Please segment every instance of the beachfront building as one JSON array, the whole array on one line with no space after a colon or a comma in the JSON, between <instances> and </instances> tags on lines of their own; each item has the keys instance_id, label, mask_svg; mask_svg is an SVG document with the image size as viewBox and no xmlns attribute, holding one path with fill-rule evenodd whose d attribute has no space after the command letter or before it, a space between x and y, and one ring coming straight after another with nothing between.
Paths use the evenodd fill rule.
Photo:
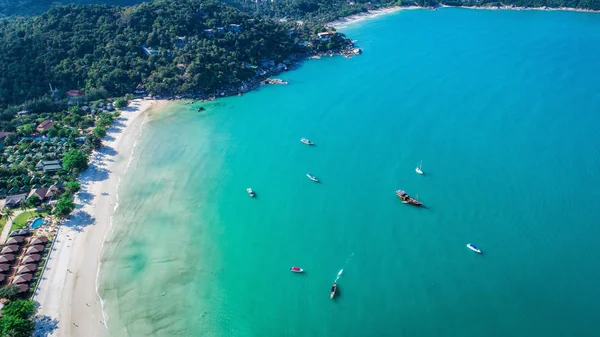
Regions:
<instances>
[{"instance_id":1,"label":"beachfront building","mask_svg":"<svg viewBox=\"0 0 600 337\"><path fill-rule=\"evenodd\" d=\"M85 103L85 90L70 90L66 92L66 95L68 100L68 104L71 105L79 105Z\"/></svg>"},{"instance_id":2,"label":"beachfront building","mask_svg":"<svg viewBox=\"0 0 600 337\"><path fill-rule=\"evenodd\" d=\"M15 236L17 237L12 237L8 238L6 242L4 243L7 245L15 245L13 244L19 245L23 243L24 241L24 237L20 236ZM1 268L0 271L2 271Z\"/></svg>"},{"instance_id":3,"label":"beachfront building","mask_svg":"<svg viewBox=\"0 0 600 337\"><path fill-rule=\"evenodd\" d=\"M37 265L35 264L29 264L25 265L22 265L22 266L18 268L17 273L18 274L34 273L37 269Z\"/></svg>"},{"instance_id":4,"label":"beachfront building","mask_svg":"<svg viewBox=\"0 0 600 337\"><path fill-rule=\"evenodd\" d=\"M15 253L19 251L20 247L19 245L10 245L3 247L1 251L0 250L0 254L4 254Z\"/></svg>"},{"instance_id":5,"label":"beachfront building","mask_svg":"<svg viewBox=\"0 0 600 337\"><path fill-rule=\"evenodd\" d=\"M318 33L318 38L322 41L329 41L334 34L335 36L335 32L322 32Z\"/></svg>"}]
</instances>

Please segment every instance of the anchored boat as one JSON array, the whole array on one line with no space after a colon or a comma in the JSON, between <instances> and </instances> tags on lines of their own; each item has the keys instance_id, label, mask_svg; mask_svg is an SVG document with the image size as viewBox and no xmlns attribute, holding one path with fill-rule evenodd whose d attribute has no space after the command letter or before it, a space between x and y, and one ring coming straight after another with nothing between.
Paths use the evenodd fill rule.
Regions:
<instances>
[{"instance_id":1,"label":"anchored boat","mask_svg":"<svg viewBox=\"0 0 600 337\"><path fill-rule=\"evenodd\" d=\"M479 254L483 254L482 251L473 244L471 243L469 243L465 246L471 250Z\"/></svg>"},{"instance_id":2,"label":"anchored boat","mask_svg":"<svg viewBox=\"0 0 600 337\"><path fill-rule=\"evenodd\" d=\"M331 299L333 300L336 294L337 289L337 285L336 282L334 282L331 289L330 298Z\"/></svg>"},{"instance_id":3,"label":"anchored boat","mask_svg":"<svg viewBox=\"0 0 600 337\"><path fill-rule=\"evenodd\" d=\"M415 170L418 174L422 175L424 174L422 170L422 160L418 166L417 166Z\"/></svg>"},{"instance_id":4,"label":"anchored boat","mask_svg":"<svg viewBox=\"0 0 600 337\"><path fill-rule=\"evenodd\" d=\"M303 273L303 269L296 266L292 266L294 267L290 268L290 271L296 273Z\"/></svg>"},{"instance_id":5,"label":"anchored boat","mask_svg":"<svg viewBox=\"0 0 600 337\"><path fill-rule=\"evenodd\" d=\"M414 198L410 197L405 191L401 190L397 190L396 192L397 196L401 199L403 203L419 206L423 205L423 203Z\"/></svg>"},{"instance_id":6,"label":"anchored boat","mask_svg":"<svg viewBox=\"0 0 600 337\"><path fill-rule=\"evenodd\" d=\"M246 190L249 196L253 198L256 196L256 195L252 189L251 188L247 188Z\"/></svg>"},{"instance_id":7,"label":"anchored boat","mask_svg":"<svg viewBox=\"0 0 600 337\"><path fill-rule=\"evenodd\" d=\"M310 173L308 173L306 174L308 178L315 182L319 182L319 179L315 176Z\"/></svg>"},{"instance_id":8,"label":"anchored boat","mask_svg":"<svg viewBox=\"0 0 600 337\"><path fill-rule=\"evenodd\" d=\"M300 141L305 144L308 145L314 145L314 142L313 142L306 138L301 138L301 140Z\"/></svg>"}]
</instances>

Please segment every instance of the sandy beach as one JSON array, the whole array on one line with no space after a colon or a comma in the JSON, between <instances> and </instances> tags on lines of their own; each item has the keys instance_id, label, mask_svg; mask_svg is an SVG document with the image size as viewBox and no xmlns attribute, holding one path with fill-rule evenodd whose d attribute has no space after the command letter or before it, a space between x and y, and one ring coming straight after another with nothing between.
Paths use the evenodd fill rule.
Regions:
<instances>
[{"instance_id":1,"label":"sandy beach","mask_svg":"<svg viewBox=\"0 0 600 337\"><path fill-rule=\"evenodd\" d=\"M108 334L106 319L102 309L101 299L97 292L97 281L103 244L111 226L111 218L118 202L117 190L120 182L125 173L137 139L141 131L145 113L151 108L165 105L166 101L134 100L127 109L121 110L121 115L107 131L108 135L103 140L104 146L92 154L89 169L82 173L79 180L82 188L75 198L77 207L72 216L61 225L45 271L33 299L39 305L35 336L102 336Z\"/></svg>"},{"instance_id":2,"label":"sandy beach","mask_svg":"<svg viewBox=\"0 0 600 337\"><path fill-rule=\"evenodd\" d=\"M403 7L397 6L393 6L375 10L373 10L363 13L353 15L336 20L327 24L328 26L332 26L336 28L341 28L349 24L355 23L361 21L378 17L384 15L404 10L422 9L422 7L414 6L407 6Z\"/></svg>"}]
</instances>

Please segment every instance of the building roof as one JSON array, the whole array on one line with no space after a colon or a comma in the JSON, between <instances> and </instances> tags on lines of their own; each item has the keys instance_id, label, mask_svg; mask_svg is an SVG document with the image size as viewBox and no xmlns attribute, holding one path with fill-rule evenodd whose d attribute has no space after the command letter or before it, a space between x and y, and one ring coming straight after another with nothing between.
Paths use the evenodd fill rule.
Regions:
<instances>
[{"instance_id":1,"label":"building roof","mask_svg":"<svg viewBox=\"0 0 600 337\"><path fill-rule=\"evenodd\" d=\"M31 273L36 271L37 269L37 265L35 264L26 264L28 265L24 265L18 268L17 273L20 274Z\"/></svg>"},{"instance_id":2,"label":"building roof","mask_svg":"<svg viewBox=\"0 0 600 337\"><path fill-rule=\"evenodd\" d=\"M54 172L58 171L62 169L62 166L58 164L54 164L52 165L48 165L44 166L43 171L46 172Z\"/></svg>"},{"instance_id":3,"label":"building roof","mask_svg":"<svg viewBox=\"0 0 600 337\"><path fill-rule=\"evenodd\" d=\"M19 293L23 293L29 290L29 285L26 283L22 283L17 285L19 289Z\"/></svg>"},{"instance_id":4,"label":"building roof","mask_svg":"<svg viewBox=\"0 0 600 337\"><path fill-rule=\"evenodd\" d=\"M10 245L3 247L1 251L0 250L0 254L4 254L13 253L18 251L20 247L17 245Z\"/></svg>"},{"instance_id":5,"label":"building roof","mask_svg":"<svg viewBox=\"0 0 600 337\"><path fill-rule=\"evenodd\" d=\"M51 128L52 126L56 124L56 122L50 120L46 120L42 122L35 128L39 131L43 130L47 130Z\"/></svg>"},{"instance_id":6,"label":"building roof","mask_svg":"<svg viewBox=\"0 0 600 337\"><path fill-rule=\"evenodd\" d=\"M8 245L11 244L19 244L23 243L24 239L24 237L20 236L14 236L16 237L11 237L4 243Z\"/></svg>"},{"instance_id":7,"label":"building roof","mask_svg":"<svg viewBox=\"0 0 600 337\"><path fill-rule=\"evenodd\" d=\"M21 236L26 236L31 231L27 228L24 229L16 230L10 233L9 235L10 237Z\"/></svg>"},{"instance_id":8,"label":"building roof","mask_svg":"<svg viewBox=\"0 0 600 337\"><path fill-rule=\"evenodd\" d=\"M45 248L43 245L34 245L36 246L31 246L27 248L26 253L27 254L41 253L42 252L46 249Z\"/></svg>"},{"instance_id":9,"label":"building roof","mask_svg":"<svg viewBox=\"0 0 600 337\"><path fill-rule=\"evenodd\" d=\"M0 274L0 282L2 282L6 279L6 275L2 274Z\"/></svg>"},{"instance_id":10,"label":"building roof","mask_svg":"<svg viewBox=\"0 0 600 337\"><path fill-rule=\"evenodd\" d=\"M0 264L0 272L4 272L10 270L11 266L8 264Z\"/></svg>"},{"instance_id":11,"label":"building roof","mask_svg":"<svg viewBox=\"0 0 600 337\"><path fill-rule=\"evenodd\" d=\"M0 132L0 141L4 140L8 135L12 134L12 132Z\"/></svg>"},{"instance_id":12,"label":"building roof","mask_svg":"<svg viewBox=\"0 0 600 337\"><path fill-rule=\"evenodd\" d=\"M25 283L29 283L33 277L33 275L31 274L20 274L13 279L12 283L15 284Z\"/></svg>"},{"instance_id":13,"label":"building roof","mask_svg":"<svg viewBox=\"0 0 600 337\"><path fill-rule=\"evenodd\" d=\"M48 242L48 238L43 236L42 237L38 237L34 238L30 241L30 245L34 245L43 244L47 242Z\"/></svg>"},{"instance_id":14,"label":"building roof","mask_svg":"<svg viewBox=\"0 0 600 337\"><path fill-rule=\"evenodd\" d=\"M39 261L41 257L39 254L31 254L33 255L28 255L23 258L22 261L23 264L26 264ZM0 258L0 263L1 261L1 256Z\"/></svg>"},{"instance_id":15,"label":"building roof","mask_svg":"<svg viewBox=\"0 0 600 337\"><path fill-rule=\"evenodd\" d=\"M5 205L7 206L16 205L23 201L27 198L27 193L22 193L24 194L19 194L7 196L6 198Z\"/></svg>"},{"instance_id":16,"label":"building roof","mask_svg":"<svg viewBox=\"0 0 600 337\"><path fill-rule=\"evenodd\" d=\"M69 97L73 97L84 96L85 94L85 90L70 90L66 92L66 96Z\"/></svg>"},{"instance_id":17,"label":"building roof","mask_svg":"<svg viewBox=\"0 0 600 337\"><path fill-rule=\"evenodd\" d=\"M33 195L37 195L41 200L45 199L47 195L49 189L47 188L36 188L31 190L28 196L28 198L32 197Z\"/></svg>"},{"instance_id":18,"label":"building roof","mask_svg":"<svg viewBox=\"0 0 600 337\"><path fill-rule=\"evenodd\" d=\"M0 255L0 263L10 262L15 260L15 256L12 254L2 254L4 255Z\"/></svg>"}]
</instances>

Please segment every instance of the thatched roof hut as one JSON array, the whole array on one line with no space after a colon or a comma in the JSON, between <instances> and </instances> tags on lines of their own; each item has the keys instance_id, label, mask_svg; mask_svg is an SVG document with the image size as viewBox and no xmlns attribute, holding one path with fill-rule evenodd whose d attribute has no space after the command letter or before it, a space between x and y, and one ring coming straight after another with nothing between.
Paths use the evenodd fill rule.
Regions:
<instances>
[{"instance_id":1,"label":"thatched roof hut","mask_svg":"<svg viewBox=\"0 0 600 337\"><path fill-rule=\"evenodd\" d=\"M30 242L30 245L33 245L44 244L48 242L48 238L44 236L40 237L33 238Z\"/></svg>"},{"instance_id":2,"label":"thatched roof hut","mask_svg":"<svg viewBox=\"0 0 600 337\"><path fill-rule=\"evenodd\" d=\"M28 283L32 280L33 276L32 274L20 274L14 278L12 282L13 284Z\"/></svg>"},{"instance_id":3,"label":"thatched roof hut","mask_svg":"<svg viewBox=\"0 0 600 337\"><path fill-rule=\"evenodd\" d=\"M22 236L14 236L16 237L12 237L8 238L8 239L5 244L8 245L12 245L16 244L19 245L23 243L24 239L24 237Z\"/></svg>"},{"instance_id":4,"label":"thatched roof hut","mask_svg":"<svg viewBox=\"0 0 600 337\"><path fill-rule=\"evenodd\" d=\"M21 248L17 245L10 245L3 247L1 251L0 250L0 254L6 254L18 252L17 251Z\"/></svg>"},{"instance_id":5,"label":"thatched roof hut","mask_svg":"<svg viewBox=\"0 0 600 337\"><path fill-rule=\"evenodd\" d=\"M45 249L46 248L42 245L37 245L33 246L29 246L26 251L26 254L31 254L40 253L44 251Z\"/></svg>"},{"instance_id":6,"label":"thatched roof hut","mask_svg":"<svg viewBox=\"0 0 600 337\"><path fill-rule=\"evenodd\" d=\"M23 265L17 269L17 273L19 274L32 273L36 271L37 269L37 265L33 263L25 265Z\"/></svg>"},{"instance_id":7,"label":"thatched roof hut","mask_svg":"<svg viewBox=\"0 0 600 337\"><path fill-rule=\"evenodd\" d=\"M31 254L33 255L28 255L23 258L22 261L23 264L27 264L36 262L40 260L41 258L42 257L38 254Z\"/></svg>"},{"instance_id":8,"label":"thatched roof hut","mask_svg":"<svg viewBox=\"0 0 600 337\"><path fill-rule=\"evenodd\" d=\"M9 263L15 260L15 255L11 254L3 254L5 255L0 255L0 264L3 263Z\"/></svg>"}]
</instances>

